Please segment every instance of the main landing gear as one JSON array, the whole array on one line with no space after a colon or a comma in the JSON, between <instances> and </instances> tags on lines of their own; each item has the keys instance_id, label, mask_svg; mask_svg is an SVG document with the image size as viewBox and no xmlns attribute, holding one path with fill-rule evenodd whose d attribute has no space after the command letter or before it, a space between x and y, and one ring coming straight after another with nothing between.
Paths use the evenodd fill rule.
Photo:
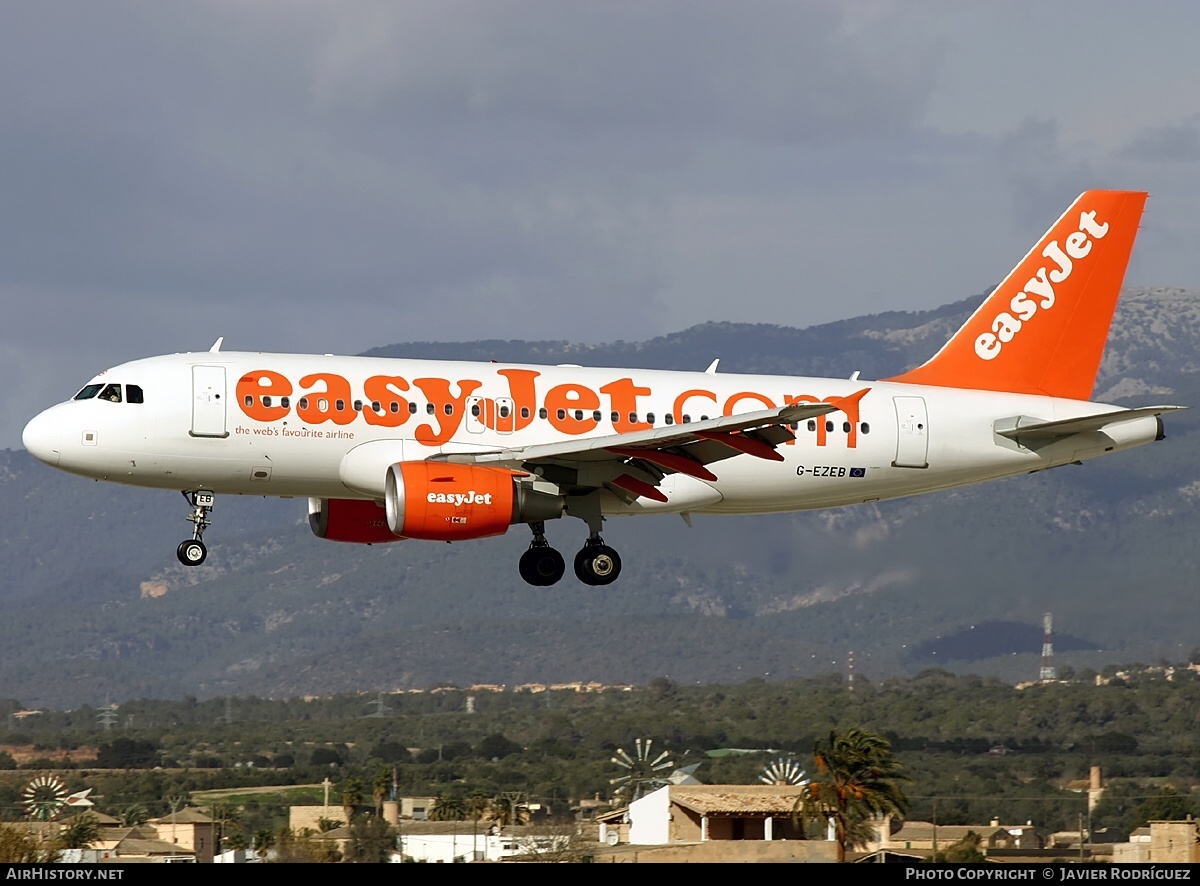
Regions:
<instances>
[{"instance_id":1,"label":"main landing gear","mask_svg":"<svg viewBox=\"0 0 1200 886\"><path fill-rule=\"evenodd\" d=\"M574 570L578 578L586 584L596 586L608 585L617 579L621 570L621 561L617 552L612 548L604 544L600 536L596 534L589 537L584 546L576 555L574 561Z\"/></svg>"},{"instance_id":2,"label":"main landing gear","mask_svg":"<svg viewBox=\"0 0 1200 886\"><path fill-rule=\"evenodd\" d=\"M528 550L520 557L519 570L522 578L528 583L535 586L549 586L558 582L565 573L565 561L561 554L550 546L544 535L544 523L540 521L529 524L534 534Z\"/></svg>"},{"instance_id":3,"label":"main landing gear","mask_svg":"<svg viewBox=\"0 0 1200 886\"><path fill-rule=\"evenodd\" d=\"M180 543L177 549L177 558L184 566L197 566L203 563L207 556L207 549L201 538L205 530L211 523L208 516L214 504L214 493L207 490L185 491L183 493L193 511L186 519L194 524L193 537Z\"/></svg>"},{"instance_id":4,"label":"main landing gear","mask_svg":"<svg viewBox=\"0 0 1200 886\"><path fill-rule=\"evenodd\" d=\"M533 533L533 539L519 562L520 575L528 583L535 586L549 586L558 582L565 573L565 562L563 556L547 542L544 532L544 523L539 521L529 524ZM621 559L614 549L604 544L598 532L594 532L574 558L574 571L580 581L591 586L608 585L617 579L621 570Z\"/></svg>"}]
</instances>

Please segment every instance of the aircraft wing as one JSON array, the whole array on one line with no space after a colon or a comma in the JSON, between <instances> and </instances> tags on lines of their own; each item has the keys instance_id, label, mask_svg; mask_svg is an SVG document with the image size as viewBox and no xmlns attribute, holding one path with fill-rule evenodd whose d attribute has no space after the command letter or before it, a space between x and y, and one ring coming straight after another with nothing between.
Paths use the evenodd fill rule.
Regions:
<instances>
[{"instance_id":1,"label":"aircraft wing","mask_svg":"<svg viewBox=\"0 0 1200 886\"><path fill-rule=\"evenodd\" d=\"M1111 425L1188 408L1180 406L1163 405L1113 411L1070 419L1022 424L1020 418L1014 427L995 429L997 434L1021 443L1040 445L1081 433L1100 431Z\"/></svg>"},{"instance_id":2,"label":"aircraft wing","mask_svg":"<svg viewBox=\"0 0 1200 886\"><path fill-rule=\"evenodd\" d=\"M839 410L841 398L831 398L825 402L797 404L701 421L582 439L479 452L441 454L432 459L509 468L533 473L566 489L590 489L606 487L628 500L643 496L660 501L668 500L656 487L666 474L681 473L707 481L718 478L705 466L743 453L776 462L784 459L775 447L795 437L789 425Z\"/></svg>"}]
</instances>

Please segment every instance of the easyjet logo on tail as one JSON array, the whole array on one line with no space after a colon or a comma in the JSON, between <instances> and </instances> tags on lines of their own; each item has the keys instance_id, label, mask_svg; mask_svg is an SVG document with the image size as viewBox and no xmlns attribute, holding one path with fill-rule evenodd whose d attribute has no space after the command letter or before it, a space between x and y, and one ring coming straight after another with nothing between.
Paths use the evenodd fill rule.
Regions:
<instances>
[{"instance_id":1,"label":"easyjet logo on tail","mask_svg":"<svg viewBox=\"0 0 1200 886\"><path fill-rule=\"evenodd\" d=\"M1110 229L1108 223L1097 222L1096 211L1080 212L1078 230L1065 236L1063 246L1056 239L1049 242L1040 254L1052 262L1054 266L1043 266L1025 283L1024 288L1011 298L1007 310L997 313L991 322L990 331L980 334L975 341L975 353L981 360L990 361L999 356L1006 344L1012 341L1039 312L1052 309L1056 303L1054 285L1065 283L1072 274L1076 262L1085 259L1092 250L1094 240L1103 239Z\"/></svg>"}]
</instances>

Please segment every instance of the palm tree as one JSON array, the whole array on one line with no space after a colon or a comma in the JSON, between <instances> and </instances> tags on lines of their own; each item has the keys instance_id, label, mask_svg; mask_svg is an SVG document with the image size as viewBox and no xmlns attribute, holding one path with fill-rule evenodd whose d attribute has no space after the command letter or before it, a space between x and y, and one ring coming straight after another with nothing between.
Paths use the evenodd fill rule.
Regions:
<instances>
[{"instance_id":1,"label":"palm tree","mask_svg":"<svg viewBox=\"0 0 1200 886\"><path fill-rule=\"evenodd\" d=\"M428 813L429 821L461 821L465 819L467 810L465 802L461 797L453 796L438 796Z\"/></svg>"},{"instance_id":2,"label":"palm tree","mask_svg":"<svg viewBox=\"0 0 1200 886\"><path fill-rule=\"evenodd\" d=\"M382 804L391 792L392 778L391 770L387 767L381 767L377 772L372 783L372 792L375 803L376 817L382 817Z\"/></svg>"},{"instance_id":3,"label":"palm tree","mask_svg":"<svg viewBox=\"0 0 1200 886\"><path fill-rule=\"evenodd\" d=\"M63 848L78 849L90 848L92 844L99 839L99 822L96 816L88 812L84 812L75 816L66 823L60 832L59 839Z\"/></svg>"},{"instance_id":4,"label":"palm tree","mask_svg":"<svg viewBox=\"0 0 1200 886\"><path fill-rule=\"evenodd\" d=\"M352 823L355 808L363 803L363 788L361 779L357 777L349 777L344 784L341 801L346 817L347 824Z\"/></svg>"},{"instance_id":5,"label":"palm tree","mask_svg":"<svg viewBox=\"0 0 1200 886\"><path fill-rule=\"evenodd\" d=\"M492 821L502 828L507 826L525 824L529 819L529 809L525 801L525 794L521 792L505 792L491 800L488 813Z\"/></svg>"},{"instance_id":6,"label":"palm tree","mask_svg":"<svg viewBox=\"0 0 1200 886\"><path fill-rule=\"evenodd\" d=\"M831 731L827 743L818 741L814 747L814 756L818 778L806 786L793 811L796 817L831 823L838 846L838 862L844 861L847 847L867 844L873 835L870 818L890 814L903 815L909 803L898 783L909 780L892 754L890 742L878 734L857 727L840 734Z\"/></svg>"}]
</instances>

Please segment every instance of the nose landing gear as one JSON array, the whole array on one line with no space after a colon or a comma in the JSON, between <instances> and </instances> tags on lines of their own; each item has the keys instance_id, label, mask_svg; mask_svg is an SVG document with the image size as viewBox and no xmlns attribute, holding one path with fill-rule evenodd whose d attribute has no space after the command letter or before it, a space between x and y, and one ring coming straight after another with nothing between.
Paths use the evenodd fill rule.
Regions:
<instances>
[{"instance_id":1,"label":"nose landing gear","mask_svg":"<svg viewBox=\"0 0 1200 886\"><path fill-rule=\"evenodd\" d=\"M184 491L183 493L193 511L186 519L194 524L193 537L180 543L177 549L177 558L184 566L197 566L203 563L207 556L207 549L202 540L203 533L212 522L207 518L214 505L215 494L208 490Z\"/></svg>"}]
</instances>

